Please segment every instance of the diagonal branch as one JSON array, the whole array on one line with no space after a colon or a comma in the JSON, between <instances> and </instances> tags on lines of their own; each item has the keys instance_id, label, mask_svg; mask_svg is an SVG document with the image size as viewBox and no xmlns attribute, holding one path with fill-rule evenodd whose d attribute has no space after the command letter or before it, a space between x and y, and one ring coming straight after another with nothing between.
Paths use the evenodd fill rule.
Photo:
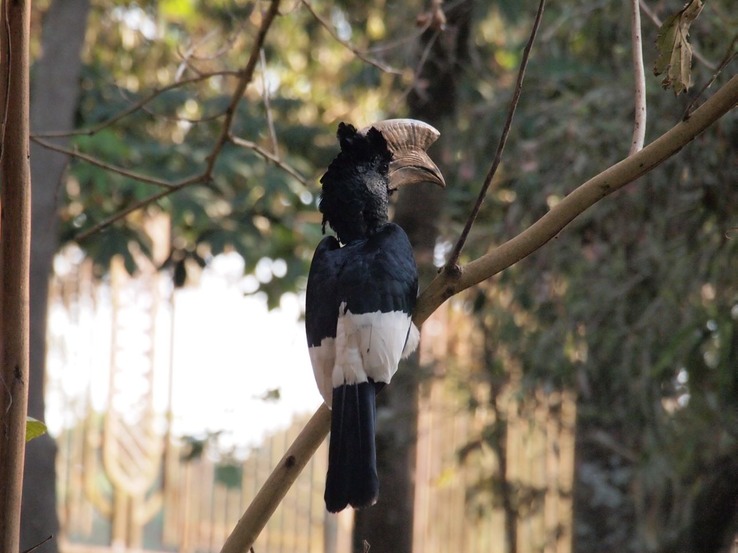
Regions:
<instances>
[{"instance_id":1,"label":"diagonal branch","mask_svg":"<svg viewBox=\"0 0 738 553\"><path fill-rule=\"evenodd\" d=\"M402 72L370 57L365 53L359 50L349 42L344 40L339 37L335 29L321 16L314 9L308 0L301 0L302 4L306 7L311 14L328 32L334 39L360 59L384 72L395 75L402 75Z\"/></svg>"},{"instance_id":2,"label":"diagonal branch","mask_svg":"<svg viewBox=\"0 0 738 553\"><path fill-rule=\"evenodd\" d=\"M136 202L87 229L75 235L74 241L81 242L134 212L147 206L181 189L191 185L207 182L206 175L202 174L193 176L172 184L171 186L144 199Z\"/></svg>"},{"instance_id":3,"label":"diagonal branch","mask_svg":"<svg viewBox=\"0 0 738 553\"><path fill-rule=\"evenodd\" d=\"M575 218L603 198L653 169L673 155L738 104L738 76L734 76L686 120L680 123L635 155L630 156L581 185L559 203L527 230L478 259L463 267L445 267L420 296L414 314L414 322L419 326L444 302L454 295L491 277L529 255L553 238ZM325 405L321 405L290 447L260 490L224 544L221 553L247 553L270 517L311 457L325 438L330 428L330 412Z\"/></svg>"},{"instance_id":4,"label":"diagonal branch","mask_svg":"<svg viewBox=\"0 0 738 553\"><path fill-rule=\"evenodd\" d=\"M63 147L46 140L40 138L32 135L31 140L44 148L58 152L74 158L82 160L90 164L133 179L142 182L155 185L167 189L173 189L177 186L168 181L128 170L102 161L92 156L79 152L76 150Z\"/></svg>"},{"instance_id":5,"label":"diagonal branch","mask_svg":"<svg viewBox=\"0 0 738 553\"><path fill-rule=\"evenodd\" d=\"M738 76L734 76L686 120L681 122L639 152L626 158L592 178L571 192L535 223L523 232L479 258L462 267L445 267L420 296L414 315L414 322L419 325L444 302L454 295L489 278L531 254L554 237L579 215L600 200L645 174L675 154L712 124L738 104Z\"/></svg>"},{"instance_id":6,"label":"diagonal branch","mask_svg":"<svg viewBox=\"0 0 738 553\"><path fill-rule=\"evenodd\" d=\"M506 119L492 164L486 176L476 202L468 218L460 236L454 247L446 264L447 269L457 265L462 250L483 203L487 193L496 173L501 161L503 151L511 128L512 122L522 91L522 86L529 57L541 20L546 0L540 0L538 8L528 41L524 49L514 91L510 103Z\"/></svg>"},{"instance_id":7,"label":"diagonal branch","mask_svg":"<svg viewBox=\"0 0 738 553\"><path fill-rule=\"evenodd\" d=\"M694 97L685 110L683 117L685 119L689 117L695 105L704 92L714 83L722 72L738 55L735 47L738 42L738 34L735 34L730 43L723 58L714 71L713 75L711 77Z\"/></svg>"},{"instance_id":8,"label":"diagonal branch","mask_svg":"<svg viewBox=\"0 0 738 553\"><path fill-rule=\"evenodd\" d=\"M278 12L279 0L272 0L268 9L263 15L248 61L238 73L238 80L237 84L225 113L224 121L219 134L210 153L207 157L206 167L200 173L174 183L170 187L139 201L75 236L76 241L81 241L122 219L131 213L147 206L181 189L194 184L209 182L212 178L215 164L224 146L229 140L231 129L238 105L242 99L248 84L252 81L255 68L259 58L259 53L263 47L267 33Z\"/></svg>"},{"instance_id":9,"label":"diagonal branch","mask_svg":"<svg viewBox=\"0 0 738 553\"><path fill-rule=\"evenodd\" d=\"M233 122L238 106L248 86L252 80L255 69L260 57L260 53L263 47L267 33L274 19L278 13L279 0L272 0L268 10L264 14L249 58L245 66L239 73L239 80L226 111L225 119L220 133L210 154L207 159L207 166L204 173L209 181L218 157L230 135Z\"/></svg>"},{"instance_id":10,"label":"diagonal branch","mask_svg":"<svg viewBox=\"0 0 738 553\"><path fill-rule=\"evenodd\" d=\"M216 76L239 76L241 73L234 71L215 71L217 72L204 73L191 78L176 81L160 88L156 88L147 95L112 117L93 126L83 129L79 129L64 131L50 131L34 132L31 138L58 138L76 136L91 136L110 126L141 109L158 97L167 92L187 85L209 79Z\"/></svg>"},{"instance_id":11,"label":"diagonal branch","mask_svg":"<svg viewBox=\"0 0 738 553\"><path fill-rule=\"evenodd\" d=\"M252 150L266 160L271 162L297 180L307 188L308 184L308 180L293 167L282 160L277 154L270 152L252 141L246 140L233 135L228 137L232 143L240 147Z\"/></svg>"}]
</instances>

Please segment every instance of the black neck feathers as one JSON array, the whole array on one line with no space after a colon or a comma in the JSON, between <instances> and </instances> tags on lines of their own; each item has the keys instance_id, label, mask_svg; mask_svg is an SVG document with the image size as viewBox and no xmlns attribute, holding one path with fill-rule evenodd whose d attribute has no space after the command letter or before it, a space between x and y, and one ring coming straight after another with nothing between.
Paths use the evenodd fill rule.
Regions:
<instances>
[{"instance_id":1,"label":"black neck feathers","mask_svg":"<svg viewBox=\"0 0 738 553\"><path fill-rule=\"evenodd\" d=\"M351 125L340 122L337 133L341 150L321 179L322 189L319 209L323 214L323 227L327 222L336 233L340 242L344 244L369 236L381 228L388 221L389 189L389 164L393 156L381 132L372 128L363 136Z\"/></svg>"}]
</instances>

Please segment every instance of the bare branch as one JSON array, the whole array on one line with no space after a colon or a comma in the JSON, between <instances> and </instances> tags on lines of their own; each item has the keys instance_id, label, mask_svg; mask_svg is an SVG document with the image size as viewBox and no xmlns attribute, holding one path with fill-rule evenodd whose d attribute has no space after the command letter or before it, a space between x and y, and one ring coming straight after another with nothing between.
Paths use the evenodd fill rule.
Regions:
<instances>
[{"instance_id":1,"label":"bare branch","mask_svg":"<svg viewBox=\"0 0 738 553\"><path fill-rule=\"evenodd\" d=\"M225 114L225 109L202 117L194 118L183 117L178 115L168 115L156 112L145 104L138 109L154 118L172 122L183 122L195 125L215 120L224 116ZM129 98L125 90L120 90L120 95L128 100Z\"/></svg>"},{"instance_id":2,"label":"bare branch","mask_svg":"<svg viewBox=\"0 0 738 553\"><path fill-rule=\"evenodd\" d=\"M329 33L334 39L360 59L384 72L395 75L402 75L402 72L372 58L365 53L359 50L350 43L340 38L331 24L329 23L316 12L308 0L301 0L302 4L306 7L311 14Z\"/></svg>"},{"instance_id":3,"label":"bare branch","mask_svg":"<svg viewBox=\"0 0 738 553\"><path fill-rule=\"evenodd\" d=\"M637 153L617 163L578 187L564 198L547 213L526 230L483 256L462 267L447 265L420 296L414 314L414 322L419 325L444 302L454 295L489 278L531 254L554 237L580 214L603 198L648 172L676 153L713 123L738 104L738 76L734 76L686 120L681 122Z\"/></svg>"},{"instance_id":4,"label":"bare branch","mask_svg":"<svg viewBox=\"0 0 738 553\"><path fill-rule=\"evenodd\" d=\"M286 172L306 187L308 186L308 182L306 178L290 165L285 162L277 155L266 150L254 142L231 135L229 138L231 142L236 145L253 151Z\"/></svg>"},{"instance_id":5,"label":"bare branch","mask_svg":"<svg viewBox=\"0 0 738 553\"><path fill-rule=\"evenodd\" d=\"M738 34L736 34L729 45L723 58L717 67L709 80L692 99L685 110L683 115L683 119L688 118L693 110L696 103L702 95L715 81L723 70L738 56L738 52L735 51L735 47L738 42Z\"/></svg>"},{"instance_id":6,"label":"bare branch","mask_svg":"<svg viewBox=\"0 0 738 553\"><path fill-rule=\"evenodd\" d=\"M447 268L455 266L458 262L461 252L479 212L501 161L502 155L511 127L516 108L522 92L522 87L526 69L530 54L542 17L545 4L545 0L540 0L538 8L528 41L524 49L514 91L510 103L506 119L492 164L486 176L476 202L468 218L460 236L454 247L446 264Z\"/></svg>"},{"instance_id":7,"label":"bare branch","mask_svg":"<svg viewBox=\"0 0 738 553\"><path fill-rule=\"evenodd\" d=\"M738 101L738 76L734 76L695 112L689 120L680 123L636 154L609 168L580 186L532 226L514 238L464 267L445 267L418 299L413 319L420 326L441 304L454 295L489 278L535 251L554 237L576 217L603 198L651 170L673 155L735 106ZM322 404L300 433L258 493L226 541L220 553L247 553L270 517L310 458L325 438L330 428L330 411Z\"/></svg>"},{"instance_id":8,"label":"bare branch","mask_svg":"<svg viewBox=\"0 0 738 553\"><path fill-rule=\"evenodd\" d=\"M127 170L102 161L92 156L74 150L63 147L37 137L32 136L31 140L45 148L82 160L90 164L135 180L169 189L177 188L170 182L157 178Z\"/></svg>"},{"instance_id":9,"label":"bare branch","mask_svg":"<svg viewBox=\"0 0 738 553\"><path fill-rule=\"evenodd\" d=\"M269 27L278 13L279 0L272 0L269 8L264 14L249 58L245 66L239 73L239 80L229 105L226 111L226 116L221 131L209 156L206 173L209 177L212 173L215 163L222 149L231 133L231 127L236 113L236 109L242 98L248 85L252 81L255 68L259 58L259 54L264 44Z\"/></svg>"},{"instance_id":10,"label":"bare branch","mask_svg":"<svg viewBox=\"0 0 738 553\"><path fill-rule=\"evenodd\" d=\"M256 539L297 477L323 441L330 427L331 412L323 403L311 418L282 458L252 501L244 514L238 522L221 549L221 553L248 553Z\"/></svg>"},{"instance_id":11,"label":"bare branch","mask_svg":"<svg viewBox=\"0 0 738 553\"><path fill-rule=\"evenodd\" d=\"M646 86L642 47L642 34L639 4L639 0L631 0L631 39L634 85L634 127L629 155L632 155L643 148L645 138L647 115L646 92Z\"/></svg>"},{"instance_id":12,"label":"bare branch","mask_svg":"<svg viewBox=\"0 0 738 553\"><path fill-rule=\"evenodd\" d=\"M144 97L116 115L94 126L83 129L79 129L64 131L45 131L33 133L32 138L55 138L77 136L91 136L112 125L139 110L144 106L168 91L217 76L229 76L236 77L240 76L240 72L234 71L217 71L174 82L161 88L157 88Z\"/></svg>"},{"instance_id":13,"label":"bare branch","mask_svg":"<svg viewBox=\"0 0 738 553\"><path fill-rule=\"evenodd\" d=\"M271 109L266 67L266 59L263 47L260 51L260 62L262 78L263 98L267 121L267 125L272 143L272 149L275 157L279 159L279 152L278 141L276 135L272 113Z\"/></svg>"},{"instance_id":14,"label":"bare branch","mask_svg":"<svg viewBox=\"0 0 738 553\"><path fill-rule=\"evenodd\" d=\"M175 80L179 80L186 70L188 69L192 71L197 75L201 75L203 73L191 63L191 59L196 59L195 53L200 45L208 41L213 37L217 35L219 30L214 28L198 41L188 47L186 51L182 52L178 44L176 50L181 60L180 64L177 69L175 75ZM215 57L218 57L224 53L226 48L230 48L233 44L227 44L222 51L216 52Z\"/></svg>"},{"instance_id":15,"label":"bare branch","mask_svg":"<svg viewBox=\"0 0 738 553\"><path fill-rule=\"evenodd\" d=\"M200 174L172 184L170 188L165 189L144 199L134 203L125 209L114 214L84 231L77 234L74 238L77 242L81 242L127 216L132 213L149 205L181 189L194 184L206 182L207 179L205 174Z\"/></svg>"},{"instance_id":16,"label":"bare branch","mask_svg":"<svg viewBox=\"0 0 738 553\"><path fill-rule=\"evenodd\" d=\"M231 128L238 106L248 85L252 80L255 68L268 31L278 12L279 0L272 0L269 7L264 14L247 63L238 73L239 80L226 110L224 121L214 145L207 159L206 168L200 173L175 183L170 187L135 203L76 236L77 241L83 240L139 209L143 208L172 193L194 184L207 182L211 180L215 164L226 142L228 142L231 134Z\"/></svg>"},{"instance_id":17,"label":"bare branch","mask_svg":"<svg viewBox=\"0 0 738 553\"><path fill-rule=\"evenodd\" d=\"M398 109L398 106L405 101L408 96L419 84L419 78L432 50L432 49L440 34L440 31L435 31L422 52L414 72L412 81L394 103L391 111L395 113Z\"/></svg>"}]
</instances>

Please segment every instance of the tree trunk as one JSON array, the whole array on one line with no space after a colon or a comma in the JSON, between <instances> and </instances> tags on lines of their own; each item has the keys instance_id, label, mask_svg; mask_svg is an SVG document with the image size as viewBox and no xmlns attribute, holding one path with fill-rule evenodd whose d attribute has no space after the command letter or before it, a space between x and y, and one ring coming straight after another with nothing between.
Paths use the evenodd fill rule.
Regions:
<instances>
[{"instance_id":1,"label":"tree trunk","mask_svg":"<svg viewBox=\"0 0 738 553\"><path fill-rule=\"evenodd\" d=\"M2 58L0 65L0 119L4 123L1 136L0 191L0 386L0 457L0 551L14 553L19 550L20 504L22 483L28 386L29 352L29 280L31 185L28 157L29 139L29 66L30 3L20 0L3 3L0 18L0 51Z\"/></svg>"},{"instance_id":2,"label":"tree trunk","mask_svg":"<svg viewBox=\"0 0 738 553\"><path fill-rule=\"evenodd\" d=\"M365 540L370 545L372 553L412 553L414 490L414 473L416 453L418 390L420 369L416 355L402 365L392 382L378 397L377 426L377 459L380 484L380 499L375 507L355 512L354 552L363 553ZM467 60L467 46L473 1L463 0L446 13L447 26L437 38L435 30L430 29L423 34L418 51L422 53L430 42L434 44L416 82L429 84L422 90L414 89L408 97L409 115L433 125L442 130L444 121L451 119L456 107L456 88L462 62ZM431 184L403 188L396 206L394 219L407 233L413 245L420 272L421 284L434 276L433 257L438 231L436 226L442 207L443 191Z\"/></svg>"},{"instance_id":3,"label":"tree trunk","mask_svg":"<svg viewBox=\"0 0 738 553\"><path fill-rule=\"evenodd\" d=\"M28 411L30 416L43 420L45 416L44 389L48 295L48 283L54 256L58 248L58 222L57 213L59 198L63 196L61 185L63 172L68 161L67 157L34 144L31 149L31 168L34 184L34 193L32 207L32 241L30 287L32 291L30 309L30 383ZM35 132L72 129L79 96L80 55L84 39L90 0L54 0L45 16L42 39L42 54L35 67L32 94L31 126ZM35 546L51 535L57 535L59 527L56 506L55 441L46 435L29 443L26 458L21 525L21 550ZM58 546L55 539L38 548L38 553L56 553ZM67 139L56 139L56 144L65 145Z\"/></svg>"}]
</instances>

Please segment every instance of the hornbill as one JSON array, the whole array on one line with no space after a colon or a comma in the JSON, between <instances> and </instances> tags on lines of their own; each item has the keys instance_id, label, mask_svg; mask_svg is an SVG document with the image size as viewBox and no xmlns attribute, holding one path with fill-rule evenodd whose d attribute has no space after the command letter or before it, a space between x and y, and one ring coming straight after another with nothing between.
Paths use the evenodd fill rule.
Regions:
<instances>
[{"instance_id":1,"label":"hornbill","mask_svg":"<svg viewBox=\"0 0 738 553\"><path fill-rule=\"evenodd\" d=\"M341 150L321 179L322 187L319 208L323 215L323 232L327 223L337 235L322 238L315 252L308 277L305 320L310 357L319 391L332 412L328 470L326 479L325 500L328 512L339 512L349 505L357 509L372 505L378 500L379 485L376 468L375 433L375 394L392 379L401 357L407 356L418 346L419 332L411 320L418 290L418 275L411 245L404 230L388 220L389 197L400 185L429 182L445 187L443 176L424 150L440 135L434 128L419 121L403 119L382 121L360 131L347 124L339 124L337 135Z\"/></svg>"}]
</instances>

